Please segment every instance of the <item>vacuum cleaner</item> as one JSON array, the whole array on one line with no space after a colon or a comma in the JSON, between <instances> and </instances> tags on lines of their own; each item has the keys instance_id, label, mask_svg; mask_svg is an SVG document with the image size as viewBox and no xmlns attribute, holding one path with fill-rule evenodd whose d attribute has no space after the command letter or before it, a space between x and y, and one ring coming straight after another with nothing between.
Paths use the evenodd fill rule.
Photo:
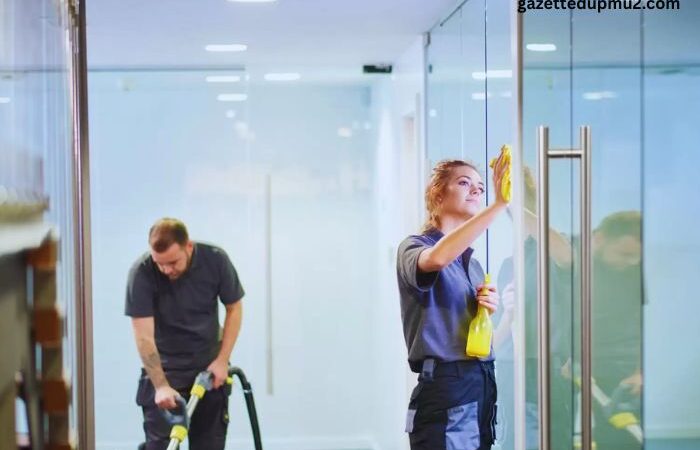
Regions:
<instances>
[{"instance_id":1,"label":"vacuum cleaner","mask_svg":"<svg viewBox=\"0 0 700 450\"><path fill-rule=\"evenodd\" d=\"M170 441L167 450L177 450L187 436L191 418L196 408L198 403L204 396L209 391L213 388L213 374L207 371L203 371L198 374L191 389L189 399L186 403L183 397L177 396L177 406L173 411L163 410L163 413L166 419L171 426ZM255 450L263 450L261 441L258 420L251 386L241 368L235 367L231 367L228 371L227 384L232 385L234 375L239 378L243 391L247 408L255 445Z\"/></svg>"}]
</instances>

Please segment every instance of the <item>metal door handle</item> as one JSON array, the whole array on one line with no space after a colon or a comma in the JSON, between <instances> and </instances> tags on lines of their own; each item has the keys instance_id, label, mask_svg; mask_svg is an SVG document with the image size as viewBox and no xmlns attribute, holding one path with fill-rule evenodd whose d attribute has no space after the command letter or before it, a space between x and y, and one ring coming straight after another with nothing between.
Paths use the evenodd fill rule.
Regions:
<instances>
[{"instance_id":1,"label":"metal door handle","mask_svg":"<svg viewBox=\"0 0 700 450\"><path fill-rule=\"evenodd\" d=\"M580 149L549 149L549 128L541 125L538 129L538 168L540 180L540 186L537 198L538 224L538 348L539 352L538 369L539 450L550 450L550 369L549 288L549 158L580 159L581 205L581 303L581 390L582 450L591 450L591 284L592 280L591 257L591 131L589 126L581 126L580 131Z\"/></svg>"}]
</instances>

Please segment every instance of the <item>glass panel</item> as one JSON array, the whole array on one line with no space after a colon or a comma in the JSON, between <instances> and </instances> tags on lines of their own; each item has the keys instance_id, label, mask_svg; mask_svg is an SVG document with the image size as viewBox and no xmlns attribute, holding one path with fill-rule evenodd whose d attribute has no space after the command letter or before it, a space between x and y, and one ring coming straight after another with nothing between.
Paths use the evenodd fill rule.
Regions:
<instances>
[{"instance_id":1,"label":"glass panel","mask_svg":"<svg viewBox=\"0 0 700 450\"><path fill-rule=\"evenodd\" d=\"M256 147L269 150L262 157L263 166L268 168L271 184L272 314L275 348L274 372L275 388L282 395L269 410L267 420L287 435L301 434L312 437L318 428L331 436L355 435L370 424L357 419L369 403L372 409L379 408L374 392L368 389L363 393L353 381L360 367L372 372L371 360L375 343L372 333L357 333L367 324L373 278L371 265L359 263L373 253L367 237L374 234L372 201L372 142L375 135L370 124L369 88L362 86L326 90L308 86L291 89L260 86L260 92L252 86L251 120L257 133ZM308 122L308 117L294 113L300 103L314 118L312 126ZM290 415L289 408L303 403L306 414ZM313 239L302 238L303 230L313 230ZM284 135L263 130L289 129ZM291 141L295 147L293 152L285 151ZM319 145L319 136L324 136L324 143Z\"/></svg>"},{"instance_id":2,"label":"glass panel","mask_svg":"<svg viewBox=\"0 0 700 450\"><path fill-rule=\"evenodd\" d=\"M459 82L462 64L461 57L461 10L457 10L448 20L431 30L430 46L428 53L428 90L427 94L428 114L427 134L428 138L427 149L428 169L432 169L437 162L443 159L460 157L462 153L462 104L461 99L462 87Z\"/></svg>"},{"instance_id":3,"label":"glass panel","mask_svg":"<svg viewBox=\"0 0 700 450\"><path fill-rule=\"evenodd\" d=\"M598 450L633 450L642 448L642 442L634 437L641 423L641 286L641 33L641 14L633 11L609 11L605 14L589 11L578 11L573 14L573 124L576 131L580 125L590 125L592 136L592 205L593 249L592 312L593 438ZM575 323L580 323L577 310Z\"/></svg>"},{"instance_id":4,"label":"glass panel","mask_svg":"<svg viewBox=\"0 0 700 450\"><path fill-rule=\"evenodd\" d=\"M376 317L376 263L385 261L384 247L375 240L374 177L376 127L372 92L368 82L346 83L303 81L277 85L262 81L262 75L249 72L251 81L224 85L205 82L205 76L218 74L199 71L91 72L90 87L94 303L95 353L95 398L97 449L135 448L143 438L140 409L133 403L140 366L128 320L123 317L126 276L133 261L147 249L147 233L152 222L163 215L183 218L193 238L217 244L228 252L245 287L244 322L231 361L245 370L254 388L256 405L265 440L285 448L310 448L322 445L335 448L369 448L374 439L402 439L402 428L381 429L375 424L405 407L404 391L380 372L392 356L397 367L404 367L402 353L394 350L400 332ZM229 444L237 448L252 448L242 392L237 386L230 401L231 421ZM218 102L220 93L248 94L244 102ZM387 380L368 389L358 377L359 370L363 379ZM122 427L115 431L112 418L120 417Z\"/></svg>"},{"instance_id":5,"label":"glass panel","mask_svg":"<svg viewBox=\"0 0 700 450\"><path fill-rule=\"evenodd\" d=\"M69 379L75 385L71 374L75 374L74 298L75 294L73 207L72 192L73 113L72 108L70 68L72 53L67 40L68 16L67 5L63 2L39 0L0 0L0 197L24 203L30 203L47 196L50 204L43 218L58 232L59 246L57 266L57 300L63 311L64 320L63 365ZM20 417L19 430L24 431L24 418ZM71 408L70 422L73 427L75 415ZM73 390L73 406L76 402L77 390Z\"/></svg>"},{"instance_id":6,"label":"glass panel","mask_svg":"<svg viewBox=\"0 0 700 450\"><path fill-rule=\"evenodd\" d=\"M513 264L513 223L510 215L500 215L488 229L488 265L501 296L501 307L493 318L495 326L494 337L494 348L496 355L496 370L498 389L497 443L493 449L515 450L515 430L514 375L513 326L516 298ZM513 86L511 48L511 31L510 27L512 10L509 2L489 1L486 10L486 80L488 96L486 100L486 141L484 145L487 154L484 163L498 156L502 144L514 144L512 133L513 128L512 119L515 106L515 97L512 93ZM490 203L494 197L495 192L491 187L488 193Z\"/></svg>"},{"instance_id":7,"label":"glass panel","mask_svg":"<svg viewBox=\"0 0 700 450\"><path fill-rule=\"evenodd\" d=\"M489 185L486 155L486 101L488 96L486 75L485 14L485 0L470 0L463 5L461 11L461 49L457 77L461 92L461 120L459 130L461 137L461 144L459 157L476 163L487 189ZM487 235L483 234L471 245L474 249L474 256L483 266L485 270L490 271L487 249Z\"/></svg>"},{"instance_id":8,"label":"glass panel","mask_svg":"<svg viewBox=\"0 0 700 450\"><path fill-rule=\"evenodd\" d=\"M570 65L570 14L562 11L537 11L537 14L523 14L523 136L523 169L524 243L524 251L525 357L526 393L525 416L525 445L527 449L539 449L537 369L538 363L537 338L537 284L536 199L539 176L536 172L537 150L537 126L549 126L550 148L572 147L572 139ZM550 379L551 449L572 449L575 416L574 405L574 385L570 368L573 364L572 308L573 304L571 236L577 231L572 216L572 204L579 189L574 190L573 165L570 161L553 160L549 165L550 183L550 262Z\"/></svg>"},{"instance_id":9,"label":"glass panel","mask_svg":"<svg viewBox=\"0 0 700 450\"><path fill-rule=\"evenodd\" d=\"M428 51L428 132L428 144L427 149L428 169L432 169L440 160L453 158L464 159L475 163L480 169L482 176L486 176L486 85L485 24L485 0L470 0L457 10L446 20L431 31L431 41ZM486 266L486 236L482 235L474 244L476 258Z\"/></svg>"},{"instance_id":10,"label":"glass panel","mask_svg":"<svg viewBox=\"0 0 700 450\"><path fill-rule=\"evenodd\" d=\"M252 274L264 273L264 251L250 251L263 246L259 241L265 234L251 232L252 227L262 224L263 207L253 210L251 201L262 197L262 172L251 167L248 146L250 135L246 102L216 102L218 93L247 94L245 74L240 72L91 72L89 97L91 157L94 347L102 350L94 354L95 398L96 448L135 448L143 438L141 414L134 401L141 364L128 321L115 328L115 318L124 318L124 293L128 270L136 258L147 250L147 231L156 218L167 216L185 219L191 235L198 240L216 243L229 253L248 294L256 295L257 301L247 303L246 330L260 329L250 318L265 318L263 289L262 282ZM248 359L248 353L265 354L265 338L248 340L243 330L240 340L251 344L236 347L236 359L260 393L264 384L262 358ZM212 75L240 76L242 81L219 87L221 83L205 83L205 77ZM113 417L120 417L123 427L114 429ZM241 263L244 254L251 262ZM113 367L121 367L117 375Z\"/></svg>"},{"instance_id":11,"label":"glass panel","mask_svg":"<svg viewBox=\"0 0 700 450\"><path fill-rule=\"evenodd\" d=\"M643 390L645 445L646 450L687 450L700 448L700 387L696 374L700 372L700 361L685 343L700 341L700 329L697 325L700 309L697 294L698 262L700 258L700 234L696 231L700 219L700 204L697 200L700 184L697 169L700 165L700 153L694 148L700 140L700 130L697 119L700 115L700 56L696 48L700 40L700 2L682 0L679 10L644 12L644 181L643 247L646 303L644 309L644 386Z\"/></svg>"}]
</instances>

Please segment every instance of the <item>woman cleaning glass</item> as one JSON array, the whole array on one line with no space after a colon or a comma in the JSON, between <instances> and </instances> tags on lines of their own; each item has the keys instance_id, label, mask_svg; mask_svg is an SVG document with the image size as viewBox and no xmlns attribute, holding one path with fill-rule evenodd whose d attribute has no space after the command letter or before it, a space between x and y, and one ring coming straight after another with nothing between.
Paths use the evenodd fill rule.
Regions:
<instances>
[{"instance_id":1,"label":"woman cleaning glass","mask_svg":"<svg viewBox=\"0 0 700 450\"><path fill-rule=\"evenodd\" d=\"M412 450L475 450L490 449L495 439L496 389L492 350L482 357L467 356L469 324L476 317L479 306L492 313L497 310L498 296L495 287L484 281L485 276L480 264L473 258L471 245L506 207L509 201L510 155L503 151L494 166L493 181L495 201L482 210L483 180L474 164L460 160L446 160L437 164L425 192L428 219L421 234L407 237L398 248L397 270L404 335L408 351L408 360L412 371L419 374L418 383L411 396L406 424Z\"/></svg>"}]
</instances>

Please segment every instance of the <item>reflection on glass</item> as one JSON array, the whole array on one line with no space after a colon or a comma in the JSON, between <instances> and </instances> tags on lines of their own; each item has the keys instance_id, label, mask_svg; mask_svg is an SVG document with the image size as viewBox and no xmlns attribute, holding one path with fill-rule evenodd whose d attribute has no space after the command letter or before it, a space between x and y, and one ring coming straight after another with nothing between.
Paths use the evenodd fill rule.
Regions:
<instances>
[{"instance_id":1,"label":"reflection on glass","mask_svg":"<svg viewBox=\"0 0 700 450\"><path fill-rule=\"evenodd\" d=\"M550 407L551 421L551 448L570 448L574 431L574 391L571 370L574 347L573 343L575 330L572 326L574 310L572 269L573 255L572 245L568 234L550 226L549 236L550 246L550 258L548 264L550 275L550 393L552 400ZM523 209L524 241L525 357L526 394L524 407L526 432L525 439L527 449L538 448L538 344L537 279L537 219L536 199L537 193L534 174L529 167L525 166L522 173L523 185ZM566 205L550 205L550 214L553 219L567 209ZM557 173L568 168L554 165L550 170L550 178L557 179ZM513 268L512 263L503 266L504 279L513 276Z\"/></svg>"},{"instance_id":2,"label":"reflection on glass","mask_svg":"<svg viewBox=\"0 0 700 450\"><path fill-rule=\"evenodd\" d=\"M594 438L599 449L640 449L642 445L641 436L641 390L642 386L641 359L641 215L640 211L625 211L609 214L593 232L593 282L592 301L593 365L594 415L595 419Z\"/></svg>"},{"instance_id":3,"label":"reflection on glass","mask_svg":"<svg viewBox=\"0 0 700 450\"><path fill-rule=\"evenodd\" d=\"M554 11L543 11L542 14L523 15L523 46L535 43L553 43L557 51L545 52L523 51L523 113L522 122L524 205L523 214L524 232L522 246L524 256L525 376L525 449L539 449L537 322L537 244L536 240L537 220L535 206L539 176L527 168L536 166L536 130L541 124L550 128L550 147L572 147L571 137L570 46L570 15ZM572 249L571 238L577 230L571 211L574 196L578 194L571 176L573 167L570 161L555 161L550 164L550 259L549 263L550 297L550 440L552 449L572 449L575 415L574 383L568 370L574 357L574 292L572 274Z\"/></svg>"},{"instance_id":4,"label":"reflection on glass","mask_svg":"<svg viewBox=\"0 0 700 450\"><path fill-rule=\"evenodd\" d=\"M59 238L56 297L63 310L64 318L63 366L68 374L76 373L74 362L75 337L73 300L75 296L73 207L72 198L72 150L73 114L71 100L70 64L72 53L66 34L70 20L68 5L63 2L8 0L0 0L0 202L32 204L47 198L49 207L44 214L44 220L57 230ZM69 426L74 427L75 417L71 409ZM78 394L73 390L73 405ZM23 429L21 416L18 428Z\"/></svg>"},{"instance_id":5,"label":"reflection on glass","mask_svg":"<svg viewBox=\"0 0 700 450\"><path fill-rule=\"evenodd\" d=\"M577 11L572 15L573 57L572 86L573 118L575 125L590 125L592 132L592 173L593 179L591 208L594 228L592 239L592 370L594 395L592 400L593 414L593 440L599 450L637 450L642 448L641 385L642 318L641 275L641 198L642 129L640 121L642 90L640 74L641 64L641 15L637 12L612 12L603 16L587 11ZM605 31L619 35L613 42L603 41Z\"/></svg>"},{"instance_id":6,"label":"reflection on glass","mask_svg":"<svg viewBox=\"0 0 700 450\"><path fill-rule=\"evenodd\" d=\"M641 422L638 398L626 394L639 393L641 336L641 274L639 268L641 241L639 232L640 160L639 16L610 13L603 18L591 13L562 14L550 13L524 17L524 44L550 42L556 44L553 52L524 52L523 137L525 165L534 164L534 131L538 125L548 125L552 131L551 146L575 148L579 143L572 139L580 124L592 127L593 221L599 223L593 234L593 277L592 296L593 326L592 358L594 383L593 416L593 439L598 449L639 448L640 444L633 436L631 442L624 441L632 435L620 420ZM580 353L580 319L579 197L578 162L550 161L550 244L551 374L551 447L559 450L580 445L581 434ZM526 331L536 312L536 274L528 274L528 258L534 260L536 248L525 238L525 277ZM526 344L527 398L536 399L536 385L529 380L533 375L529 349L536 339L533 335ZM624 37L603 47L596 39L601 28L609 28ZM527 448L537 448L537 428L527 425ZM526 190L530 184L527 169L524 175ZM526 192L525 225L529 221ZM536 424L537 409L533 407L534 419L527 422ZM611 67L628 64L629 68Z\"/></svg>"}]
</instances>

